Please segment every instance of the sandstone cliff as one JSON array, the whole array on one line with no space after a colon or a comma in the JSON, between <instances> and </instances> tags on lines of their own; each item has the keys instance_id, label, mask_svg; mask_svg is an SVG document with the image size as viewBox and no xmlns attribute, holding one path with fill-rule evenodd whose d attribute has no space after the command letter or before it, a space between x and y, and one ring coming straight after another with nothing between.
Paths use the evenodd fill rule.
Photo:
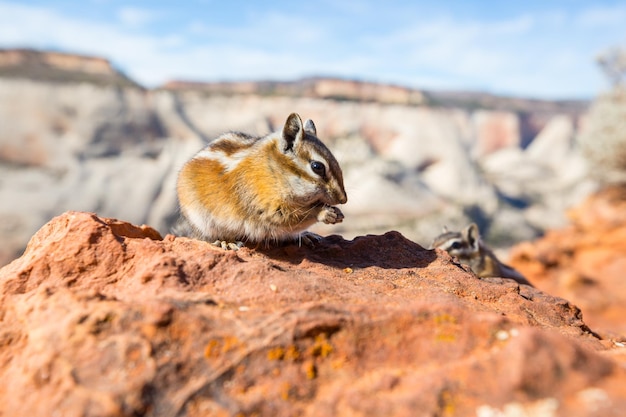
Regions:
<instances>
[{"instance_id":1,"label":"sandstone cliff","mask_svg":"<svg viewBox=\"0 0 626 417\"><path fill-rule=\"evenodd\" d=\"M479 280L444 253L426 250L395 232L358 237L349 241L333 235L314 249L296 246L227 252L200 241L159 235L153 228L72 211L52 220L33 236L24 255L0 270L0 380L0 415L162 416L330 416L427 416L620 416L626 407L626 377L624 348L610 340L602 340L585 325L577 306L533 288L502 279Z\"/></svg>"},{"instance_id":2,"label":"sandstone cliff","mask_svg":"<svg viewBox=\"0 0 626 417\"><path fill-rule=\"evenodd\" d=\"M213 83L180 81L171 81L165 84L162 88L172 91L200 91L212 94L229 95L252 95L277 96L305 97L363 102L375 102L385 104L391 104L412 105L425 104L424 94L418 90L400 86L333 78L306 78L301 80L290 82L217 82Z\"/></svg>"},{"instance_id":3,"label":"sandstone cliff","mask_svg":"<svg viewBox=\"0 0 626 417\"><path fill-rule=\"evenodd\" d=\"M108 60L97 56L88 56L50 51L41 51L29 49L0 49L0 77L36 79L47 82L87 82L99 85L109 85L125 87L139 87L139 85L118 70L114 68Z\"/></svg>"}]
</instances>

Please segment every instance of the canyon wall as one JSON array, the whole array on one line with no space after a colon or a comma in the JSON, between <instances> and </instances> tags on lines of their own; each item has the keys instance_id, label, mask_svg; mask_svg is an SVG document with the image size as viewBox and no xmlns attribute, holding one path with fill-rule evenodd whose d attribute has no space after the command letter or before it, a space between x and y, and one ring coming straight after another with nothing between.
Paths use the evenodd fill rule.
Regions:
<instances>
[{"instance_id":1,"label":"canyon wall","mask_svg":"<svg viewBox=\"0 0 626 417\"><path fill-rule=\"evenodd\" d=\"M82 210L152 226L166 234L177 215L175 192L176 174L183 163L206 143L224 131L238 130L261 135L280 128L291 111L315 120L320 138L330 146L343 168L349 201L343 209L347 219L341 226L316 226L317 233L339 233L348 238L361 234L376 233L396 229L427 247L443 226L460 227L471 220L478 222L487 238L501 247L538 236L544 229L564 224L563 210L587 195L594 187L575 143L582 115L556 109L535 114L516 110L419 105L306 96L218 93L199 88L167 88L148 90L131 85L85 81L61 82L11 75L0 78L0 265L20 255L29 237L51 218L67 210Z\"/></svg>"}]
</instances>

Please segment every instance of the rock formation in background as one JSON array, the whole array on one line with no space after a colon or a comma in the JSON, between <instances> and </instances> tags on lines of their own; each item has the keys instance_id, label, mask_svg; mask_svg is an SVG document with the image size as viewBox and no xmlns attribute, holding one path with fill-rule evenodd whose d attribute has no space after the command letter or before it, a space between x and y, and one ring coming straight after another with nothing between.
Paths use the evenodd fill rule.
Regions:
<instances>
[{"instance_id":1,"label":"rock formation in background","mask_svg":"<svg viewBox=\"0 0 626 417\"><path fill-rule=\"evenodd\" d=\"M239 130L262 135L279 128L286 115L295 111L316 122L320 138L329 144L343 167L349 202L345 207L346 219L341 228L318 228L319 233L341 233L346 237L397 229L414 240L427 245L445 224L455 229L476 221L491 245L505 246L540 235L545 228L564 225L564 209L594 189L574 141L586 103L512 99L477 93L440 93L348 80L315 78L292 82L226 83L213 84L174 82L159 89L147 90L135 84L101 58L25 50L0 50L0 265L20 254L30 236L51 218L67 210L83 210L152 226L166 234L176 216L175 181L179 167L208 141L227 130Z\"/></svg>"},{"instance_id":2,"label":"rock formation in background","mask_svg":"<svg viewBox=\"0 0 626 417\"><path fill-rule=\"evenodd\" d=\"M0 49L0 77L35 79L47 82L73 82L86 82L101 85L124 87L139 87L141 86L113 67L109 61L101 57L73 54L51 51L40 51L29 49Z\"/></svg>"}]
</instances>

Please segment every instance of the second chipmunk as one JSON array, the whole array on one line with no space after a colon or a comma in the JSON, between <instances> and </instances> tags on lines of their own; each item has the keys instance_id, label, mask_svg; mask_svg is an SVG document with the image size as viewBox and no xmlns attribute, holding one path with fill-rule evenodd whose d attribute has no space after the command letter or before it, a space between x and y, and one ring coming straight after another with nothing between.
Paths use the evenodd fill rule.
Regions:
<instances>
[{"instance_id":1,"label":"second chipmunk","mask_svg":"<svg viewBox=\"0 0 626 417\"><path fill-rule=\"evenodd\" d=\"M330 224L340 223L344 217L340 209L333 205L347 203L341 168L329 149L318 139L315 126L310 119L303 124L299 114L293 113L288 117L282 130L263 137L255 137L242 133L227 133L217 138L185 164L179 174L177 188L181 213L185 222L185 234L230 248L235 249L243 243L252 244L291 241L303 238L307 242L320 238L305 230L318 221Z\"/></svg>"},{"instance_id":2,"label":"second chipmunk","mask_svg":"<svg viewBox=\"0 0 626 417\"><path fill-rule=\"evenodd\" d=\"M514 269L498 260L496 256L493 252L482 240L478 227L475 223L472 223L460 232L450 232L445 227L443 233L436 237L430 247L447 251L451 256L455 257L462 263L468 265L479 278L494 277L510 278L522 284L532 285L524 276Z\"/></svg>"}]
</instances>

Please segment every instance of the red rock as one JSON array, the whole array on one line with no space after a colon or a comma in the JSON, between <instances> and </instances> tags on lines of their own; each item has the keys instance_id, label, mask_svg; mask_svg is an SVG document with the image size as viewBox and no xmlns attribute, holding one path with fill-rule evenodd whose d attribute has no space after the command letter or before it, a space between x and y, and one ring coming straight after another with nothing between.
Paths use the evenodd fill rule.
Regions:
<instances>
[{"instance_id":1,"label":"red rock","mask_svg":"<svg viewBox=\"0 0 626 417\"><path fill-rule=\"evenodd\" d=\"M538 241L519 245L512 251L510 263L539 288L547 292L568 299L582 309L586 324L605 337L626 342L626 206L626 189L617 187L606 189L590 197L578 207L568 213L572 224L561 230L551 231Z\"/></svg>"},{"instance_id":2,"label":"red rock","mask_svg":"<svg viewBox=\"0 0 626 417\"><path fill-rule=\"evenodd\" d=\"M476 136L475 151L477 156L484 156L504 148L519 147L521 142L519 120L518 116L512 112L490 111L475 111L472 117L476 132Z\"/></svg>"},{"instance_id":3,"label":"red rock","mask_svg":"<svg viewBox=\"0 0 626 417\"><path fill-rule=\"evenodd\" d=\"M618 416L626 406L626 377L622 351L595 336L581 319L579 310L567 301L505 279L479 280L444 253L426 250L395 232L346 241L334 235L314 249L296 246L227 252L200 241L168 235L162 239L155 230L85 213L70 212L52 220L32 238L24 255L0 270L0 381L0 415L163 416L283 416L302 415L317 416L510 415L524 411L527 415Z\"/></svg>"}]
</instances>

